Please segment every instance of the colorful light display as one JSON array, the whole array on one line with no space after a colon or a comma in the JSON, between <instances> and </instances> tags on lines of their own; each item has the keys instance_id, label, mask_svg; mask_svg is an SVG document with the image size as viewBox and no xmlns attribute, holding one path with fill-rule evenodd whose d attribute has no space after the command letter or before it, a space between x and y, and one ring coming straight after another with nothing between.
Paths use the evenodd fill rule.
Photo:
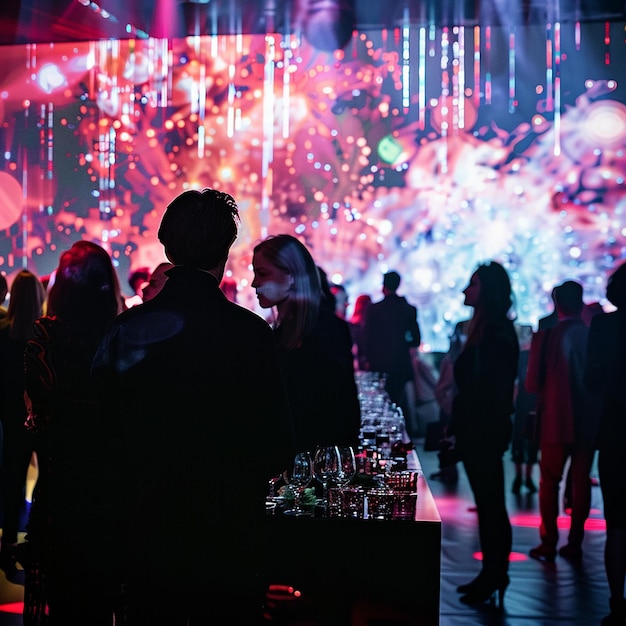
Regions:
<instances>
[{"instance_id":1,"label":"colorful light display","mask_svg":"<svg viewBox=\"0 0 626 626\"><path fill-rule=\"evenodd\" d=\"M531 324L551 309L549 294L554 284L570 277L584 283L586 302L603 300L607 273L626 255L626 155L626 84L622 84L625 24L554 24L520 27L417 27L407 23L394 30L356 33L343 52L319 52L293 35L234 35L170 40L148 39L5 47L0 72L0 270L9 275L24 265L44 276L55 268L59 253L81 238L102 243L113 254L123 284L130 267L155 266L165 258L155 235L164 208L173 197L187 188L216 187L233 194L241 207L243 228L232 252L227 272L239 283L238 302L255 309L250 266L252 246L265 235L286 232L300 236L332 279L345 284L352 302L361 292L379 298L382 272L395 268L404 278L400 289L419 309L425 349L444 349L455 322L467 316L461 292L477 263L491 258L502 262L512 275L518 320Z\"/></svg>"}]
</instances>

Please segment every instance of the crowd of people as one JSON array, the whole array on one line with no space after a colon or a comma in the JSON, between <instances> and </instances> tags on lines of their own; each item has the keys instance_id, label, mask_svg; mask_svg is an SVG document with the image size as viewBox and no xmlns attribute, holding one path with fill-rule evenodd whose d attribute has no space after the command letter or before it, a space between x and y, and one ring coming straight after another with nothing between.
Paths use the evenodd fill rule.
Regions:
<instances>
[{"instance_id":1,"label":"crowd of people","mask_svg":"<svg viewBox=\"0 0 626 626\"><path fill-rule=\"evenodd\" d=\"M125 299L109 253L94 242L78 241L62 254L48 285L26 269L15 275L7 310L0 311L0 377L2 440L2 537L0 565L7 572L19 562L25 569L24 626L122 625L253 624L262 621L267 556L262 533L268 478L286 470L297 452L327 445L358 446L361 418L354 370L371 370L383 374L389 398L403 410L410 435L419 436L415 379L421 337L417 309L398 293L402 277L393 270L382 275L382 299L360 293L350 318L346 287L331 284L305 245L296 237L280 233L258 242L253 251L254 290L268 320L236 304L237 286L224 277L229 251L239 232L237 202L225 192L188 190L172 200L164 212L158 234L168 260L150 271L142 267L131 276L132 296ZM597 448L607 530L605 562L611 597L606 626L625 623L626 516L620 454L626 442L622 347L626 341L626 264L618 267L608 279L607 298L616 311L587 316L580 284L567 280L553 290L555 310L535 334L514 323L512 285L503 265L491 260L474 269L463 292L471 317L458 323L432 393L440 407L441 440L452 453L437 477L456 481L458 461L462 463L474 495L483 561L478 577L458 588L463 604L478 605L506 594L512 533L505 502L504 455L511 448L517 472L512 491L535 490L531 469L539 461L540 544L529 555L544 561L581 558L584 524L590 508L590 471ZM569 459L571 524L567 543L558 549L559 486ZM17 542L27 469L35 458L39 471L28 518L26 542ZM9 288L0 276L0 292Z\"/></svg>"}]
</instances>

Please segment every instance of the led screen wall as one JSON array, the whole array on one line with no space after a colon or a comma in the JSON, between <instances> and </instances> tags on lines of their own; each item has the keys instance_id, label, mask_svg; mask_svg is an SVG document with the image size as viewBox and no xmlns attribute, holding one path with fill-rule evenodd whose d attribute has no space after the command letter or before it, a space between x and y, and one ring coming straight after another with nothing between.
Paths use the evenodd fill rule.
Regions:
<instances>
[{"instance_id":1,"label":"led screen wall","mask_svg":"<svg viewBox=\"0 0 626 626\"><path fill-rule=\"evenodd\" d=\"M357 33L345 49L334 54L318 51L294 36L243 35L166 40L150 39L4 47L0 73L0 270L9 276L24 265L43 276L54 270L59 253L81 238L100 242L112 253L125 288L129 269L154 265L165 259L155 234L164 208L175 195L191 187L217 187L234 195L242 213L242 228L227 270L238 281L238 302L255 309L250 267L252 245L266 235L286 232L300 236L332 279L345 285L352 301L362 292L379 299L382 273L392 268L404 276L400 291L418 306L425 348L445 349L453 323L468 315L461 292L476 264L492 258L505 264L513 280L518 320L531 324L551 309L549 293L555 283L571 277L584 283L586 302L603 299L607 274L625 255L626 96L624 23L554 24L519 27L428 28L411 25L393 30Z\"/></svg>"}]
</instances>

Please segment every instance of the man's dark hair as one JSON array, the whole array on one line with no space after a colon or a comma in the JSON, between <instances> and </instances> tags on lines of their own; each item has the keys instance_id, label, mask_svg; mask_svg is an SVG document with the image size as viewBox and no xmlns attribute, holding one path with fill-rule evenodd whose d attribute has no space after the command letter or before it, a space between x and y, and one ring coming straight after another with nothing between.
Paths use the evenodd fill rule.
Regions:
<instances>
[{"instance_id":1,"label":"man's dark hair","mask_svg":"<svg viewBox=\"0 0 626 626\"><path fill-rule=\"evenodd\" d=\"M559 312L565 315L579 316L583 307L583 289L581 285L574 281L568 280L554 288L554 297L555 303Z\"/></svg>"},{"instance_id":2,"label":"man's dark hair","mask_svg":"<svg viewBox=\"0 0 626 626\"><path fill-rule=\"evenodd\" d=\"M213 269L227 258L230 247L236 238L239 221L238 209L235 201L229 194L211 189L205 189L201 191L193 190L184 192L175 198L168 206L163 216L158 233L158 238L165 248L166 255L171 262L177 265L185 265L205 270Z\"/></svg>"},{"instance_id":3,"label":"man's dark hair","mask_svg":"<svg viewBox=\"0 0 626 626\"><path fill-rule=\"evenodd\" d=\"M383 286L389 290L395 292L398 288L400 284L401 278L399 274L395 271L391 271L383 275Z\"/></svg>"}]
</instances>

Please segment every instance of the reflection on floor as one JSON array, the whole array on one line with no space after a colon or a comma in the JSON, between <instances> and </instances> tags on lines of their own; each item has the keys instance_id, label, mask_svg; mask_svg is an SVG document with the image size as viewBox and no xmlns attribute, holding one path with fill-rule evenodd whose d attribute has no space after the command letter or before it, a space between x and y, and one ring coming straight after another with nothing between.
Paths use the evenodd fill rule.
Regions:
<instances>
[{"instance_id":1,"label":"reflection on floor","mask_svg":"<svg viewBox=\"0 0 626 626\"><path fill-rule=\"evenodd\" d=\"M544 564L528 557L528 550L538 543L538 496L523 490L519 497L509 491L513 480L513 464L506 458L509 515L513 524L513 552L510 570L511 583L506 593L503 613L493 608L477 609L460 604L455 587L473 578L480 566L475 557L479 549L475 513L471 511L473 501L466 477L461 468L457 485L448 485L433 480L429 481L443 521L441 565L441 626L595 626L608 612L608 589L603 568L604 528L600 487L592 487L592 509L583 546L583 560L576 564L559 557L554 563ZM23 586L9 581L0 571L0 626L22 626L21 611ZM372 626L416 626L402 616L372 614L357 623ZM417 448L426 478L437 469L436 452L424 452L419 442ZM563 514L558 521L562 531L562 544L566 540L569 518ZM534 475L536 484L539 478L537 467Z\"/></svg>"}]
</instances>

